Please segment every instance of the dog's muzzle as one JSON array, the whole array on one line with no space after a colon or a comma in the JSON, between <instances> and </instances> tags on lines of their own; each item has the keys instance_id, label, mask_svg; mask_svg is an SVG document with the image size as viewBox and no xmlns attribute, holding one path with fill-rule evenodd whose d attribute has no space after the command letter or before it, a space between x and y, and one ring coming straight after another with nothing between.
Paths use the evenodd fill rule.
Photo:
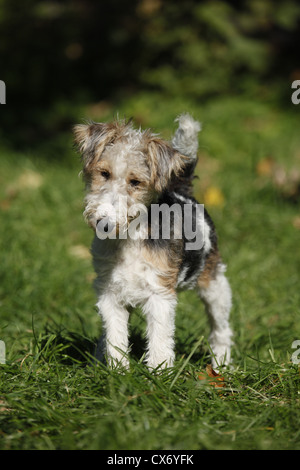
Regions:
<instances>
[{"instance_id":1,"label":"dog's muzzle","mask_svg":"<svg viewBox=\"0 0 300 470\"><path fill-rule=\"evenodd\" d=\"M96 222L96 226L97 230L103 231L103 233L109 233L109 225L108 217L103 217L105 218L98 219ZM99 226L98 228L98 224L100 224Z\"/></svg>"}]
</instances>

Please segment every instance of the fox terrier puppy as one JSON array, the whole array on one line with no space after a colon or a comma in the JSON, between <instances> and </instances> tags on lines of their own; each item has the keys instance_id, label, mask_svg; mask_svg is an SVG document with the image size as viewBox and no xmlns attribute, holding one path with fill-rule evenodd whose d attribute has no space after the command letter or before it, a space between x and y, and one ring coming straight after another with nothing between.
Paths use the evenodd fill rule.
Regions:
<instances>
[{"instance_id":1,"label":"fox terrier puppy","mask_svg":"<svg viewBox=\"0 0 300 470\"><path fill-rule=\"evenodd\" d=\"M229 364L232 332L228 322L231 305L231 289L224 273L226 269L220 258L214 225L206 210L192 197L192 179L197 160L198 134L202 126L187 113L177 117L179 125L170 143L148 130L135 129L130 121L116 120L110 123L91 123L74 126L75 142L82 156L84 180L86 184L86 195L84 216L95 232L92 248L93 262L97 277L95 283L98 298L97 307L102 318L104 330L104 352L110 366L128 367L129 340L128 335L129 307L141 306L147 322L147 344L146 361L149 368L172 367L175 358L174 347L175 313L178 290L196 288L206 308L211 326L209 341L212 353L212 367L217 371L219 366Z\"/></svg>"}]
</instances>

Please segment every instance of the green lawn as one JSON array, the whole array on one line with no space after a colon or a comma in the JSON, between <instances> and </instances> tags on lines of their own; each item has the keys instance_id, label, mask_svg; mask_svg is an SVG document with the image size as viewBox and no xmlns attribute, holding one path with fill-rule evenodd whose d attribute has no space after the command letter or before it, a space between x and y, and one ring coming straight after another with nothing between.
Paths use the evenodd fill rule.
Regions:
<instances>
[{"instance_id":1,"label":"green lawn","mask_svg":"<svg viewBox=\"0 0 300 470\"><path fill-rule=\"evenodd\" d=\"M134 344L130 372L121 374L90 362L95 340L101 332L101 324L94 307L95 299L92 284L94 275L88 251L92 236L82 217L83 184L78 174L80 170L79 158L72 150L71 136L67 136L62 154L57 154L56 147L25 153L1 149L0 198L0 237L2 241L0 271L0 339L6 344L6 365L0 365L0 449L300 449L300 384L299 367L291 362L292 342L300 338L299 310L300 306L299 194L289 179L282 185L275 181L282 172L290 171L295 175L300 163L299 113L294 109L281 110L271 105L243 99L222 100L201 106L194 103L169 102L158 97L140 96L119 106L120 114L132 115L144 126L151 126L168 138L176 127L172 120L180 111L190 111L203 122L195 188L199 201L205 203L217 226L223 258L228 265L228 276L232 286L234 303L231 322L235 333L233 354L234 369L224 372L225 387L216 389L198 379L198 373L204 370L208 360L207 336L209 331L203 307L194 292L182 293L179 298L176 339L177 357L174 369L159 375L150 375L142 361L144 341L144 320L137 310L131 316L131 337Z\"/></svg>"}]
</instances>

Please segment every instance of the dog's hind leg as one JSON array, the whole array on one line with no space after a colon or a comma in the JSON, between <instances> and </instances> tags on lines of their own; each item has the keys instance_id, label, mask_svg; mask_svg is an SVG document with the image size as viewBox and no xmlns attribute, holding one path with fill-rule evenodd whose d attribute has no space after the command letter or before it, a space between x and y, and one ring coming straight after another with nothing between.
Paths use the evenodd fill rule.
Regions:
<instances>
[{"instance_id":1,"label":"dog's hind leg","mask_svg":"<svg viewBox=\"0 0 300 470\"><path fill-rule=\"evenodd\" d=\"M212 352L212 366L214 370L218 370L218 366L229 364L231 359L232 331L229 322L229 318L232 302L231 288L227 279L224 274L226 267L222 264L218 264L213 277L209 279L209 277L200 275L198 282L200 296L206 306L206 310L210 321L211 330L209 338L209 342Z\"/></svg>"}]
</instances>

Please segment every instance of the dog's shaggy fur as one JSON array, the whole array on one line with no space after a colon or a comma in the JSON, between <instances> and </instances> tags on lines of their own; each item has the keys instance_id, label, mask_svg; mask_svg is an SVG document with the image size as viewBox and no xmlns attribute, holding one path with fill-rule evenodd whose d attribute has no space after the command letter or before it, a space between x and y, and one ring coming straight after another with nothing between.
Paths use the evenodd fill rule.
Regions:
<instances>
[{"instance_id":1,"label":"dog's shaggy fur","mask_svg":"<svg viewBox=\"0 0 300 470\"><path fill-rule=\"evenodd\" d=\"M147 319L147 349L146 360L149 368L173 365L175 355L174 350L175 311L177 300L177 290L183 288L197 288L206 308L211 324L210 344L212 351L212 365L215 370L222 364L229 364L232 332L229 325L229 314L231 306L231 291L218 250L216 233L213 223L206 210L199 214L196 209L198 205L192 195L192 180L197 158L199 123L191 118L187 113L178 117L178 128L171 142L166 142L149 130L135 129L130 121L116 120L110 123L92 123L75 126L75 141L82 155L84 179L86 183L85 218L96 233L92 246L93 261L97 276L95 285L98 297L97 307L102 318L105 334L103 342L107 359L110 364L128 367L128 324L129 316L128 307L140 305ZM177 237L184 223L173 216L167 222L172 225L168 239L161 236L164 222L155 220L151 210L153 204L166 207L176 205L182 209L188 205L191 209L190 221L202 234L202 244L195 249L187 249L188 236ZM130 223L135 222L139 206L145 208L146 226L133 237L125 237ZM116 237L108 237L108 225L111 221ZM158 225L159 236L152 238L151 227ZM97 229L102 223L102 230L100 236Z\"/></svg>"}]
</instances>

